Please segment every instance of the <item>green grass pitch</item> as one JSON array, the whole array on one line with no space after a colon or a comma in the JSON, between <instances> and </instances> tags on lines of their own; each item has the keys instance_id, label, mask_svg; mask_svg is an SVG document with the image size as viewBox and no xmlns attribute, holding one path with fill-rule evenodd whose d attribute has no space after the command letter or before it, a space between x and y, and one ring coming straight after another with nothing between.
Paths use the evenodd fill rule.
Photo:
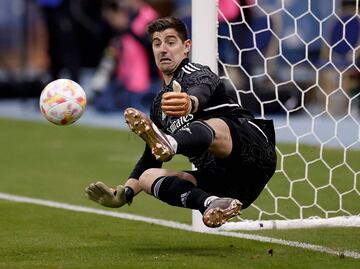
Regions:
<instances>
[{"instance_id":1,"label":"green grass pitch","mask_svg":"<svg viewBox=\"0 0 360 269\"><path fill-rule=\"evenodd\" d=\"M64 210L0 200L0 268L181 268L356 268L360 268L360 260L274 244L221 236L188 232L144 223L85 213L72 212ZM122 183L126 180L134 163L142 152L143 144L136 136L126 131L78 126L60 127L48 124L0 119L0 192L104 209L85 198L84 189L88 183L98 180L102 180L110 185ZM325 246L339 251L348 250L360 252L360 229L356 228L278 230L250 232L255 234ZM116 210L123 212L186 223L191 223L191 211L184 209L171 207L145 194L140 194L132 205ZM176 169L191 169L185 158L178 157L165 166ZM338 156L344 154L330 150L327 156L328 162L336 164ZM317 158L317 149L305 147L300 150L308 152L306 158ZM295 159L288 163L294 167L289 173L299 168L299 160ZM279 145L280 150L291 150L291 145ZM359 152L350 152L348 158L355 159ZM360 206L356 203L350 208L356 212ZM259 202L267 202L267 197L260 197ZM358 162L354 162L354 167L359 171ZM321 173L321 166L319 172L315 167L313 173ZM274 179L274 184L282 179ZM304 194L304 203L308 202ZM251 209L248 215L252 215Z\"/></svg>"}]
</instances>

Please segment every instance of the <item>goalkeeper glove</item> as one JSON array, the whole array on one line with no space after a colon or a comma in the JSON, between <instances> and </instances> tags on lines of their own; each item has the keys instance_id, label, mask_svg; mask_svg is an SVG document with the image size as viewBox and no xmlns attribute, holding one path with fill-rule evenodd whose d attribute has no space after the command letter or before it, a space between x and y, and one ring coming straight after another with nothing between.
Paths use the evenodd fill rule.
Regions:
<instances>
[{"instance_id":1,"label":"goalkeeper glove","mask_svg":"<svg viewBox=\"0 0 360 269\"><path fill-rule=\"evenodd\" d=\"M164 113L168 116L174 116L178 117L187 115L192 112L193 108L193 103L194 103L192 99L187 93L183 92L181 92L181 86L175 79L173 82L173 92L167 92L163 94L161 102L161 107Z\"/></svg>"},{"instance_id":2,"label":"goalkeeper glove","mask_svg":"<svg viewBox=\"0 0 360 269\"><path fill-rule=\"evenodd\" d=\"M117 189L110 188L102 182L91 183L87 188L86 186L85 192L88 198L104 206L114 208L122 207L126 203L130 204L132 202L133 190L130 188L119 185L115 188ZM127 199L127 197L126 192L132 192L131 199Z\"/></svg>"},{"instance_id":3,"label":"goalkeeper glove","mask_svg":"<svg viewBox=\"0 0 360 269\"><path fill-rule=\"evenodd\" d=\"M164 113L168 116L172 116L179 117L187 115L191 112L191 100L188 94L187 94L183 92L181 93L168 92L163 94L161 103L161 107Z\"/></svg>"}]
</instances>

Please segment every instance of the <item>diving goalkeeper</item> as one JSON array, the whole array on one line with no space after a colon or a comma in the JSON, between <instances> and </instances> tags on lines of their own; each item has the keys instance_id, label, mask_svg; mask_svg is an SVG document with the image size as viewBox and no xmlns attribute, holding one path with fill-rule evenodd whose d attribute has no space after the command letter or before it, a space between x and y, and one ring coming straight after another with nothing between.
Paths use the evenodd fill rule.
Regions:
<instances>
[{"instance_id":1,"label":"diving goalkeeper","mask_svg":"<svg viewBox=\"0 0 360 269\"><path fill-rule=\"evenodd\" d=\"M90 199L106 207L119 207L132 202L135 195L143 191L170 205L198 210L202 213L204 224L209 227L219 227L254 202L274 173L276 165L275 138L273 122L271 120L255 119L252 113L243 108L230 97L219 77L206 66L190 62L188 57L191 45L185 24L177 18L169 17L156 20L147 27L156 64L163 76L164 82L163 87L153 101L149 116L133 108L126 109L124 115L129 128L146 142L145 150L125 184L112 188L101 182L92 183L84 190ZM169 161L175 154L186 155L197 169L193 171L175 171L161 168L163 162Z\"/></svg>"}]
</instances>

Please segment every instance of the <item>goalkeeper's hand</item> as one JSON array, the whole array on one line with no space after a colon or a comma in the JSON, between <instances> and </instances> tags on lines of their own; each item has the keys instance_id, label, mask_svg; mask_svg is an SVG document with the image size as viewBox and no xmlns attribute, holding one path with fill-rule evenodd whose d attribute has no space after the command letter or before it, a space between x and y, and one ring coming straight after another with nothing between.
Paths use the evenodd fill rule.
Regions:
<instances>
[{"instance_id":1,"label":"goalkeeper's hand","mask_svg":"<svg viewBox=\"0 0 360 269\"><path fill-rule=\"evenodd\" d=\"M122 206L127 203L126 198L125 192L125 188L121 185L117 185L116 189L110 188L105 184L102 182L91 183L88 187L85 188L85 192L88 198L106 207L117 208Z\"/></svg>"},{"instance_id":2,"label":"goalkeeper's hand","mask_svg":"<svg viewBox=\"0 0 360 269\"><path fill-rule=\"evenodd\" d=\"M191 101L190 97L187 93L183 92L179 93L173 92L167 92L163 94L161 103L161 107L164 113L168 116L172 116L179 117L187 115L191 112Z\"/></svg>"},{"instance_id":3,"label":"goalkeeper's hand","mask_svg":"<svg viewBox=\"0 0 360 269\"><path fill-rule=\"evenodd\" d=\"M167 92L163 94L161 102L161 107L164 113L168 116L174 116L178 117L188 115L192 110L192 102L190 97L187 93L183 92L181 92L181 88L180 84L176 81L174 79L173 84L173 92Z\"/></svg>"}]
</instances>

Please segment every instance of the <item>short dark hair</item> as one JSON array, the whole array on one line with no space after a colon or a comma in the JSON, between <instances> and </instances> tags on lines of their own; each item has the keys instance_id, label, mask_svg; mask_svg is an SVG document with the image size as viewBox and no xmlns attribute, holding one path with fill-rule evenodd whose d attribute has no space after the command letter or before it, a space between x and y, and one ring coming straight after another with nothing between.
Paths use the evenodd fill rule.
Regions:
<instances>
[{"instance_id":1,"label":"short dark hair","mask_svg":"<svg viewBox=\"0 0 360 269\"><path fill-rule=\"evenodd\" d=\"M184 41L188 40L188 32L187 28L185 24L181 19L174 17L164 17L166 18L161 18L154 21L149 24L147 28L147 32L149 36L151 41L152 41L153 34L156 32L161 32L167 29L172 28L176 30L181 40Z\"/></svg>"}]
</instances>

